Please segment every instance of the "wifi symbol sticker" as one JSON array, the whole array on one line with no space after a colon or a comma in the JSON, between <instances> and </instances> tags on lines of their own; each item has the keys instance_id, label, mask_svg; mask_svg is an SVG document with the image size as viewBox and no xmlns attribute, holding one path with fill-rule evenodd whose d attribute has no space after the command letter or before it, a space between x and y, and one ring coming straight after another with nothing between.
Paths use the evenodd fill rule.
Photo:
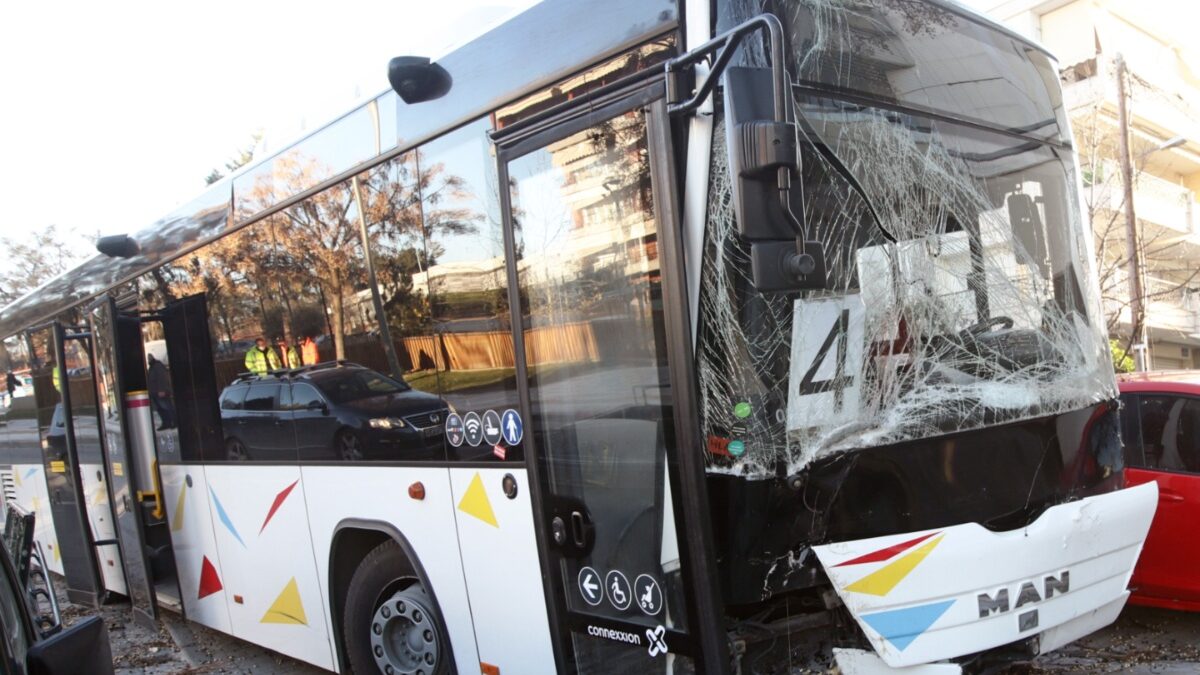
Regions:
<instances>
[{"instance_id":1,"label":"wifi symbol sticker","mask_svg":"<svg viewBox=\"0 0 1200 675\"><path fill-rule=\"evenodd\" d=\"M483 437L483 431L481 418L476 412L469 412L463 417L466 441L470 446L478 446L482 443Z\"/></svg>"}]
</instances>

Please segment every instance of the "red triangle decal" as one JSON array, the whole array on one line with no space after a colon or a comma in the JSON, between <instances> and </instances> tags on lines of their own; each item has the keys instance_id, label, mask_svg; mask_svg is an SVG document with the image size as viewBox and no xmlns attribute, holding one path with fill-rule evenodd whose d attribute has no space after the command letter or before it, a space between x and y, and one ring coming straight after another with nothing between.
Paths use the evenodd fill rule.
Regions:
<instances>
[{"instance_id":1,"label":"red triangle decal","mask_svg":"<svg viewBox=\"0 0 1200 675\"><path fill-rule=\"evenodd\" d=\"M260 535L267 525L276 513L287 497L297 484L299 479L298 479L277 494L260 529Z\"/></svg>"},{"instance_id":2,"label":"red triangle decal","mask_svg":"<svg viewBox=\"0 0 1200 675\"><path fill-rule=\"evenodd\" d=\"M841 563L834 566L837 567L882 561L889 559L897 554L914 546L919 543L928 539L940 532L933 532L928 534L866 554L862 556Z\"/></svg>"},{"instance_id":3,"label":"red triangle decal","mask_svg":"<svg viewBox=\"0 0 1200 675\"><path fill-rule=\"evenodd\" d=\"M199 586L198 599L201 599L207 596L222 590L223 586L214 567L207 557L203 557Z\"/></svg>"}]
</instances>

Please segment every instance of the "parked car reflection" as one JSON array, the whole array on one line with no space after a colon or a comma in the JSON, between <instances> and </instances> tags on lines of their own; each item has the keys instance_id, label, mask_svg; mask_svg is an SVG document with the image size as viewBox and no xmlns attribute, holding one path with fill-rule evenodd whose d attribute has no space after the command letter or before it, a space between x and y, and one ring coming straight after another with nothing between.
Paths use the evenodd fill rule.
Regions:
<instances>
[{"instance_id":1,"label":"parked car reflection","mask_svg":"<svg viewBox=\"0 0 1200 675\"><path fill-rule=\"evenodd\" d=\"M222 392L220 406L227 459L267 461L322 460L443 460L443 426L448 404L437 396L413 389L402 381L354 363L337 361L259 376L244 374Z\"/></svg>"}]
</instances>

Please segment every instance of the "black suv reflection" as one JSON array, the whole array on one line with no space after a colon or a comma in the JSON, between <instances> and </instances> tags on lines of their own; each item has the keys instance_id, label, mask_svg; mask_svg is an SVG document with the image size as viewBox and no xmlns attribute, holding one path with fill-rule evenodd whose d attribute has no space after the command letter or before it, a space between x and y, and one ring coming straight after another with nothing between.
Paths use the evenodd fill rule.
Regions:
<instances>
[{"instance_id":1,"label":"black suv reflection","mask_svg":"<svg viewBox=\"0 0 1200 675\"><path fill-rule=\"evenodd\" d=\"M229 459L270 461L319 460L430 460L443 458L443 426L448 407L440 397L413 389L404 382L360 365L342 361L324 363L288 371L277 371L266 376L242 375L221 393L220 405L226 455Z\"/></svg>"}]
</instances>

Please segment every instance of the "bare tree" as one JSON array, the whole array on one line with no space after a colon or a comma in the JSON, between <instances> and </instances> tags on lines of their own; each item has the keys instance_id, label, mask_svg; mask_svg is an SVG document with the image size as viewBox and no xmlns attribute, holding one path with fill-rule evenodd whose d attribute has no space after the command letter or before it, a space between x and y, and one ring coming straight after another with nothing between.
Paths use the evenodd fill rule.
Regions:
<instances>
[{"instance_id":1,"label":"bare tree","mask_svg":"<svg viewBox=\"0 0 1200 675\"><path fill-rule=\"evenodd\" d=\"M1139 260L1144 275L1154 277L1155 283L1142 285L1141 303L1135 303L1129 290L1127 273L1131 254L1126 239L1125 199L1119 166L1119 130L1098 102L1088 108L1074 111L1072 117L1078 157L1082 173L1083 200L1095 237L1097 269L1104 306L1108 333L1115 339L1114 357L1123 357L1131 352L1133 339L1139 332L1145 315L1133 316L1135 306L1147 307L1149 303L1179 297L1194 284L1200 272L1179 244L1183 234L1139 217ZM1134 189L1145 193L1147 188L1162 181L1145 172L1145 163L1156 147L1134 138L1132 146ZM1181 197L1179 208L1180 217L1186 213Z\"/></svg>"},{"instance_id":2,"label":"bare tree","mask_svg":"<svg viewBox=\"0 0 1200 675\"><path fill-rule=\"evenodd\" d=\"M231 173L253 161L254 157L254 152L263 137L263 130L258 130L251 135L251 139L247 146L238 151L237 154L225 163L225 170ZM226 174L214 167L211 171L205 178L205 185L211 185L223 178Z\"/></svg>"},{"instance_id":3,"label":"bare tree","mask_svg":"<svg viewBox=\"0 0 1200 675\"><path fill-rule=\"evenodd\" d=\"M8 304L62 273L78 262L80 257L66 241L71 234L62 232L57 226L51 225L24 238L0 237L0 248L4 253L4 265L0 266L0 305Z\"/></svg>"}]
</instances>

